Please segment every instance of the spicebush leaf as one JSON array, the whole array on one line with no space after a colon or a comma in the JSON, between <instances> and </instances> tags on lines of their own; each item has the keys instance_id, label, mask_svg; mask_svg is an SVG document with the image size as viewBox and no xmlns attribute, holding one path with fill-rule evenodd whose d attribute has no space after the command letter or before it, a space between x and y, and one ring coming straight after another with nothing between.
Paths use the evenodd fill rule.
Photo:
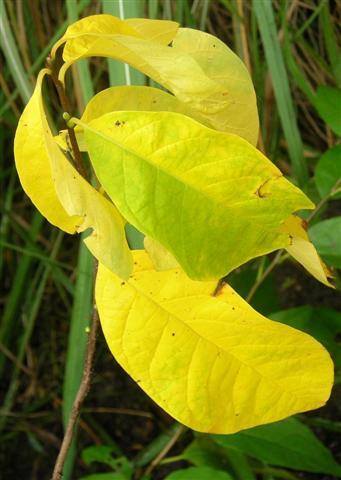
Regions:
<instances>
[{"instance_id":1,"label":"spicebush leaf","mask_svg":"<svg viewBox=\"0 0 341 480\"><path fill-rule=\"evenodd\" d=\"M89 249L96 258L123 278L129 277L132 267L132 258L125 237L123 220L113 205L90 185L77 171L66 158L55 142L46 118L43 105L41 88L44 75L49 72L43 69L39 75L34 93L20 121L15 140L15 156L17 168L23 187L41 213L53 224L68 232L82 232L91 227L93 231L84 241Z\"/></svg>"},{"instance_id":2,"label":"spicebush leaf","mask_svg":"<svg viewBox=\"0 0 341 480\"><path fill-rule=\"evenodd\" d=\"M328 280L332 275L329 269L323 262L319 256L314 245L310 242L309 237L304 226L304 222L299 217L291 215L285 222L282 228L282 231L288 233L291 239L290 244L286 249L302 266L304 266L309 273L326 286L333 287L333 286Z\"/></svg>"},{"instance_id":3,"label":"spicebush leaf","mask_svg":"<svg viewBox=\"0 0 341 480\"><path fill-rule=\"evenodd\" d=\"M63 36L54 46L51 53L52 57L54 57L59 46L67 42L64 51L64 59L68 59L73 58L88 48L89 44L97 41L96 37L101 36L102 40L109 42L113 35L119 34L152 40L154 42L166 45L170 43L174 37L178 29L178 23L167 20L159 20L138 18L121 20L120 18L106 14L95 15L88 16L70 25Z\"/></svg>"},{"instance_id":4,"label":"spicebush leaf","mask_svg":"<svg viewBox=\"0 0 341 480\"><path fill-rule=\"evenodd\" d=\"M128 281L124 282L103 266L99 266L96 284L96 301L104 334L114 357L148 395L172 416L195 430L216 433L231 433L260 424L275 421L298 412L312 409L324 404L329 397L333 375L332 363L326 350L310 336L279 323L270 321L256 312L226 284L217 297L211 296L217 282L197 282L190 280L180 269L156 273L145 251L134 251L135 270Z\"/></svg>"},{"instance_id":5,"label":"spicebush leaf","mask_svg":"<svg viewBox=\"0 0 341 480\"><path fill-rule=\"evenodd\" d=\"M327 197L337 184L339 181L339 193L331 194L331 199L341 199L341 145L337 145L326 152L320 159L316 167L315 172L315 180L318 191L322 198Z\"/></svg>"},{"instance_id":6,"label":"spicebush leaf","mask_svg":"<svg viewBox=\"0 0 341 480\"><path fill-rule=\"evenodd\" d=\"M167 112L111 112L87 124L82 123L89 154L98 179L123 216L140 231L161 243L176 259L189 276L194 279L209 279L222 277L235 268L250 259L289 245L289 234L279 232L280 224L295 210L312 207L312 203L300 190L285 179L279 170L254 147L238 136L212 130L183 115Z\"/></svg>"},{"instance_id":7,"label":"spicebush leaf","mask_svg":"<svg viewBox=\"0 0 341 480\"><path fill-rule=\"evenodd\" d=\"M233 480L231 476L227 472L217 470L209 467L189 467L189 468L178 470L168 475L165 480L202 480Z\"/></svg>"},{"instance_id":8,"label":"spicebush leaf","mask_svg":"<svg viewBox=\"0 0 341 480\"><path fill-rule=\"evenodd\" d=\"M182 102L176 97L166 92L156 88L141 86L121 86L117 87L111 87L100 92L93 97L88 103L82 115L81 120L87 123L107 113L115 111L167 111L179 113L193 118L202 123L205 123L205 119L188 105Z\"/></svg>"},{"instance_id":9,"label":"spicebush leaf","mask_svg":"<svg viewBox=\"0 0 341 480\"><path fill-rule=\"evenodd\" d=\"M25 192L39 211L52 224L69 233L74 233L79 219L77 216L70 217L63 206L57 195L52 177L49 156L49 145L47 139L45 114L43 111L41 95L41 88L42 74L40 74L40 83L37 82L33 95L26 106L20 118L17 128L14 141L14 154L17 172L22 186Z\"/></svg>"},{"instance_id":10,"label":"spicebush leaf","mask_svg":"<svg viewBox=\"0 0 341 480\"><path fill-rule=\"evenodd\" d=\"M63 82L65 73L72 63L81 58L92 56L102 56L124 61L152 78L170 91L181 101L200 114L215 129L237 134L255 145L258 137L258 117L255 92L249 73L242 61L221 41L209 34L191 29L179 29L170 47L147 40L125 35L105 35L98 33L90 35L85 34L65 44L63 56L66 63L61 69L60 78Z\"/></svg>"},{"instance_id":11,"label":"spicebush leaf","mask_svg":"<svg viewBox=\"0 0 341 480\"><path fill-rule=\"evenodd\" d=\"M341 268L341 244L340 240L341 236L341 217L337 217L322 221L312 226L309 230L309 234L317 249L320 255L331 265L338 268Z\"/></svg>"},{"instance_id":12,"label":"spicebush leaf","mask_svg":"<svg viewBox=\"0 0 341 480\"><path fill-rule=\"evenodd\" d=\"M296 419L291 418L269 425L260 426L229 436L213 435L213 437L219 446L234 448L262 461L268 464L278 466L311 472L324 473L341 476L341 468L334 459L329 451L318 439L309 428Z\"/></svg>"}]
</instances>

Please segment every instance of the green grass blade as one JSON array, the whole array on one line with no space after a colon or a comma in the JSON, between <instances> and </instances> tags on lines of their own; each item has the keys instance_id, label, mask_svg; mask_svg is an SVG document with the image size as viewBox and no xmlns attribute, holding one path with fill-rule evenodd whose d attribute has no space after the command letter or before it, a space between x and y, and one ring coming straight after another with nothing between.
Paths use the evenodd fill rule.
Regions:
<instances>
[{"instance_id":1,"label":"green grass blade","mask_svg":"<svg viewBox=\"0 0 341 480\"><path fill-rule=\"evenodd\" d=\"M45 48L41 51L39 55L36 59L27 73L30 74L34 73L42 66L46 59L52 47L56 42L63 34L67 28L68 22L66 21L61 24L61 25L56 31ZM19 94L18 88L14 90L14 91L4 104L0 107L0 116L1 118L10 106L11 101L15 100ZM77 7L77 11L79 15L82 11L86 8L90 2L90 0L81 0Z\"/></svg>"},{"instance_id":2,"label":"green grass blade","mask_svg":"<svg viewBox=\"0 0 341 480\"><path fill-rule=\"evenodd\" d=\"M145 76L141 73L126 64L113 60L108 60L109 70L109 79L111 85L145 85ZM123 0L102 0L102 9L104 13L113 15L122 19L127 18L136 18L143 17L144 1L140 0L131 0L127 2Z\"/></svg>"},{"instance_id":3,"label":"green grass blade","mask_svg":"<svg viewBox=\"0 0 341 480\"><path fill-rule=\"evenodd\" d=\"M16 45L8 19L4 0L0 0L0 43L9 68L12 76L24 103L27 103L31 96L33 88L27 76L17 49Z\"/></svg>"},{"instance_id":4,"label":"green grass blade","mask_svg":"<svg viewBox=\"0 0 341 480\"><path fill-rule=\"evenodd\" d=\"M14 366L11 376L11 382L5 396L1 410L0 421L0 431L2 431L6 424L8 418L8 414L11 410L15 399L15 396L20 385L19 380L20 370L19 366L23 363L27 349L27 347L31 337L43 297L45 289L51 270L50 264L49 263L44 266L42 264L41 274L38 269L36 277L38 279L37 288L34 288L35 281L33 284L27 291L27 296L29 300L33 300L30 307L27 311L27 320L25 324L25 328L22 336L20 340L17 356L17 362ZM64 234L62 232L58 232L50 256L51 260L55 259L60 248Z\"/></svg>"},{"instance_id":5,"label":"green grass blade","mask_svg":"<svg viewBox=\"0 0 341 480\"><path fill-rule=\"evenodd\" d=\"M332 23L330 11L329 6L329 2L326 2L321 12L322 31L324 36L325 44L329 60L330 61L335 78L336 82L339 87L341 86L341 52L339 47L334 29Z\"/></svg>"},{"instance_id":6,"label":"green grass blade","mask_svg":"<svg viewBox=\"0 0 341 480\"><path fill-rule=\"evenodd\" d=\"M278 38L273 9L272 2L265 0L258 0L253 3L253 8L256 15L268 65L269 70L272 80L275 96L283 130L288 146L288 150L293 169L293 176L301 186L307 183L308 177L308 169L303 154L303 147L302 142L298 128L293 101L290 90L288 78L284 63L280 45Z\"/></svg>"},{"instance_id":7,"label":"green grass blade","mask_svg":"<svg viewBox=\"0 0 341 480\"><path fill-rule=\"evenodd\" d=\"M77 63L77 67L83 100L85 104L93 97L94 93L89 67L88 60L81 60ZM68 18L68 22L72 23L78 20L78 15L77 2L74 0L66 0L66 5Z\"/></svg>"},{"instance_id":8,"label":"green grass blade","mask_svg":"<svg viewBox=\"0 0 341 480\"><path fill-rule=\"evenodd\" d=\"M24 254L22 255L13 280L11 289L7 299L5 308L1 319L0 334L0 343L6 346L10 343L12 337L17 330L18 320L18 313L22 302L22 298L26 291L27 279L31 272L33 263L34 261L31 255ZM25 243L25 248L29 250L31 242L34 242L41 230L44 219L37 210L33 215L31 222L30 239ZM2 376L6 359L0 351L0 379Z\"/></svg>"}]
</instances>

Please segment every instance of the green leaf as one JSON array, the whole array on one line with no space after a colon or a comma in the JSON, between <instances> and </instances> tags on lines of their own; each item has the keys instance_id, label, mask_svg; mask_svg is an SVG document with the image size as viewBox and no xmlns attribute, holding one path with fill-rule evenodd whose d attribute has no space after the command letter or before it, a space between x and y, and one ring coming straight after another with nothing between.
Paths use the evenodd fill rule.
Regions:
<instances>
[{"instance_id":1,"label":"green leaf","mask_svg":"<svg viewBox=\"0 0 341 480\"><path fill-rule=\"evenodd\" d=\"M213 435L213 437L218 444L225 447L232 447L268 464L278 466L311 472L324 473L341 476L341 467L334 459L329 451L318 439L309 428L294 418L290 418L283 421L246 430L230 436Z\"/></svg>"},{"instance_id":2,"label":"green leaf","mask_svg":"<svg viewBox=\"0 0 341 480\"><path fill-rule=\"evenodd\" d=\"M112 468L116 466L117 460L113 458L112 454L115 450L112 446L102 445L96 445L85 448L82 452L82 460L88 465L94 462L97 462L109 465Z\"/></svg>"},{"instance_id":3,"label":"green leaf","mask_svg":"<svg viewBox=\"0 0 341 480\"><path fill-rule=\"evenodd\" d=\"M110 472L108 473L99 473L93 474L83 477L82 477L78 480L130 480L132 476L127 476L124 474L117 472Z\"/></svg>"},{"instance_id":4,"label":"green leaf","mask_svg":"<svg viewBox=\"0 0 341 480\"><path fill-rule=\"evenodd\" d=\"M217 445L208 435L200 435L188 446L186 448L182 454L181 457L196 466L204 466L220 470L225 470L228 465L228 463L222 454L221 455L222 448Z\"/></svg>"},{"instance_id":5,"label":"green leaf","mask_svg":"<svg viewBox=\"0 0 341 480\"><path fill-rule=\"evenodd\" d=\"M341 89L333 87L323 85L318 87L314 103L314 105L322 119L326 122L337 135L341 135L341 118L340 114L341 96Z\"/></svg>"},{"instance_id":6,"label":"green leaf","mask_svg":"<svg viewBox=\"0 0 341 480\"><path fill-rule=\"evenodd\" d=\"M289 233L279 233L280 226L290 213L301 208L311 208L312 204L300 190L285 179L279 170L272 163L250 144L238 136L212 130L183 115L169 112L112 112L94 120L87 125L81 121L89 154L99 180L123 216L140 231L161 243L176 259L192 279L209 279L222 277L241 264L252 258L289 245Z\"/></svg>"},{"instance_id":7,"label":"green leaf","mask_svg":"<svg viewBox=\"0 0 341 480\"><path fill-rule=\"evenodd\" d=\"M315 180L318 191L322 199L330 195L331 195L331 199L341 199L341 185L340 181L341 177L341 145L337 145L326 152L320 159L316 167L315 174ZM339 181L339 185L338 187L339 193L331 194L332 190L333 190Z\"/></svg>"},{"instance_id":8,"label":"green leaf","mask_svg":"<svg viewBox=\"0 0 341 480\"><path fill-rule=\"evenodd\" d=\"M231 476L228 473L207 467L191 467L186 469L176 471L167 476L165 480L214 480L233 480Z\"/></svg>"},{"instance_id":9,"label":"green leaf","mask_svg":"<svg viewBox=\"0 0 341 480\"><path fill-rule=\"evenodd\" d=\"M318 223L312 226L309 230L309 236L316 247L319 253L328 264L337 268L341 268L341 244L340 240L341 236L341 217L335 217Z\"/></svg>"}]
</instances>

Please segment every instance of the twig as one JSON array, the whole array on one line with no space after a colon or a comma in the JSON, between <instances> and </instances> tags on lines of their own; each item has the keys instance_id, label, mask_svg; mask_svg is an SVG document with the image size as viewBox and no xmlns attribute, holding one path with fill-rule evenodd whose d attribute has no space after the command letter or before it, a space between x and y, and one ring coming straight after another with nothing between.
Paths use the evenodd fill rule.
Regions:
<instances>
[{"instance_id":1,"label":"twig","mask_svg":"<svg viewBox=\"0 0 341 480\"><path fill-rule=\"evenodd\" d=\"M85 178L87 178L87 174L84 166L74 130L74 128L70 128L67 124L67 128L71 144L74 160L75 166L78 172ZM51 77L56 88L60 103L64 112L71 112L69 101L65 93L65 90L63 85L58 78L58 75L52 61L49 66L51 69Z\"/></svg>"},{"instance_id":2,"label":"twig","mask_svg":"<svg viewBox=\"0 0 341 480\"><path fill-rule=\"evenodd\" d=\"M72 440L76 423L78 419L83 402L90 388L93 362L96 346L96 338L99 325L99 319L97 309L94 305L94 307L91 328L89 334L82 380L72 407L71 412L65 432L61 447L57 458L51 480L60 480L67 453L70 447Z\"/></svg>"},{"instance_id":3,"label":"twig","mask_svg":"<svg viewBox=\"0 0 341 480\"><path fill-rule=\"evenodd\" d=\"M279 250L274 258L267 268L260 277L256 281L250 290L246 299L246 300L249 304L251 300L260 286L267 277L278 263L283 253L283 250Z\"/></svg>"},{"instance_id":4,"label":"twig","mask_svg":"<svg viewBox=\"0 0 341 480\"><path fill-rule=\"evenodd\" d=\"M177 441L181 435L186 429L186 427L185 426L180 424L176 431L175 431L173 435L165 446L155 458L151 463L146 470L144 474L145 477L148 477L156 466L160 463L174 445Z\"/></svg>"}]
</instances>

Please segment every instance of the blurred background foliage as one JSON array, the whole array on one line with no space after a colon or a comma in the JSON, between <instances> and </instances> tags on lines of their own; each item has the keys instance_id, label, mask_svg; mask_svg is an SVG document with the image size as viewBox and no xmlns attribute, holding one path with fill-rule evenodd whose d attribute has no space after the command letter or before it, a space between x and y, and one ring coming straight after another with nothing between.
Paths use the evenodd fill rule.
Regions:
<instances>
[{"instance_id":1,"label":"blurred background foliage","mask_svg":"<svg viewBox=\"0 0 341 480\"><path fill-rule=\"evenodd\" d=\"M0 477L6 479L47 479L51 474L63 432L82 373L86 335L92 308L93 260L77 236L68 236L51 227L34 208L21 189L13 163L13 139L18 119L31 94L38 71L43 67L52 45L64 32L68 24L87 15L104 12L119 16L173 19L185 26L202 29L219 37L242 58L252 75L257 95L261 126L259 148L290 177L304 189L317 205L316 211L305 215L311 237L323 258L334 270L336 290L332 290L318 283L285 255L273 255L251 261L228 276L230 284L262 314L310 333L327 347L335 362L336 382L331 399L324 408L273 424L226 436L197 434L176 423L155 405L121 369L110 354L102 336L98 340L92 387L83 409L74 443L68 457L64 472L64 479L121 480L135 479L212 480L332 479L341 477L340 418L341 317L340 310L341 227L340 206L341 148L338 137L341 133L341 71L340 38L341 2L327 0L67 0L0 0L0 107L1 183L0 264L1 285L0 364L1 387L0 428ZM142 75L118 62L95 58L81 63L73 70L68 88L74 113L79 113L93 94L110 85L152 83ZM49 100L55 112L61 112L56 95L51 86ZM131 243L137 245L140 239L136 232L130 232ZM56 115L56 128L61 125L61 115Z\"/></svg>"}]
</instances>

